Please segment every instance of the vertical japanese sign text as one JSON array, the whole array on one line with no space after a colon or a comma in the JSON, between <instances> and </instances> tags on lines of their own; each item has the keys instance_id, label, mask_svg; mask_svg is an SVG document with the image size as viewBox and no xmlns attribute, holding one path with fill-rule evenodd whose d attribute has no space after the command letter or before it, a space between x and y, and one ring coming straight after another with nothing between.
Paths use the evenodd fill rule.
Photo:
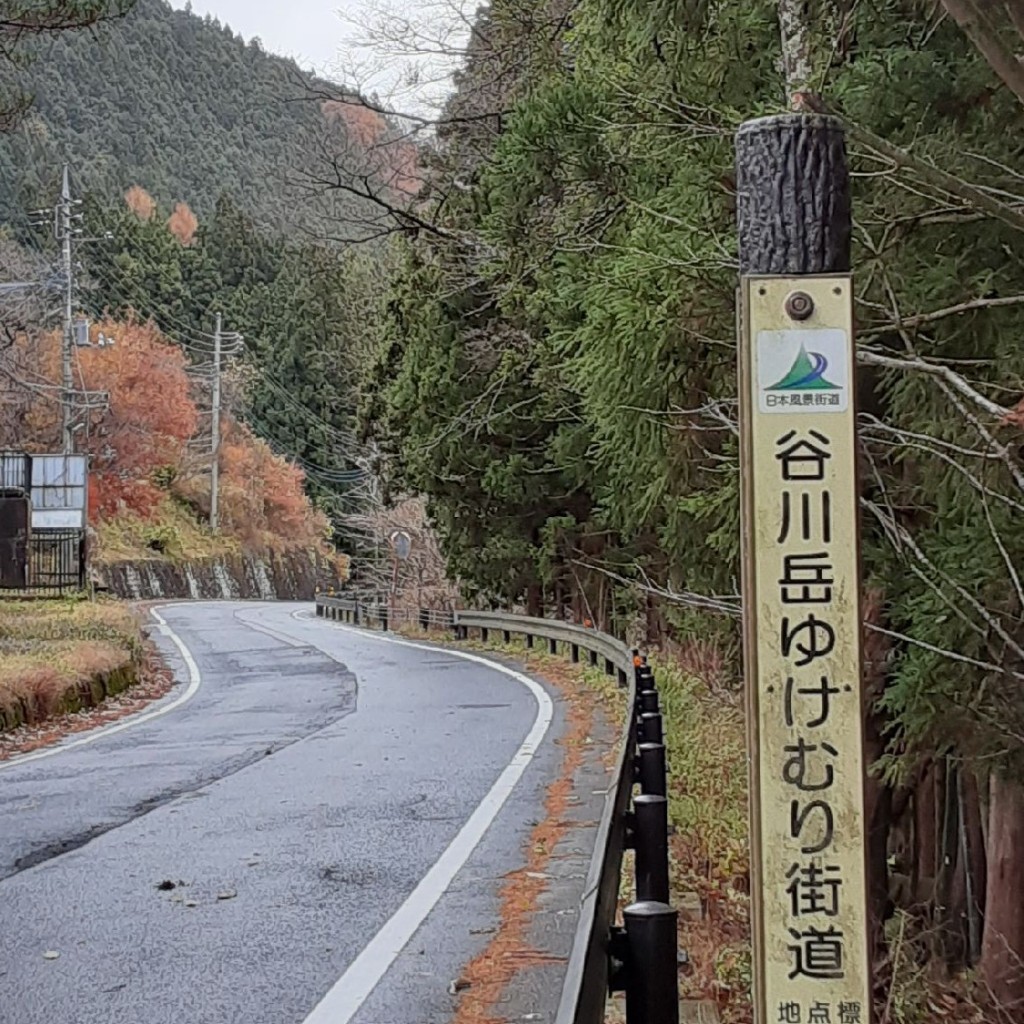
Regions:
<instances>
[{"instance_id":1,"label":"vertical japanese sign text","mask_svg":"<svg viewBox=\"0 0 1024 1024\"><path fill-rule=\"evenodd\" d=\"M755 938L755 1019L761 1024L870 1024L862 718L853 344L850 279L844 276L788 278L744 277L740 367L743 500L745 662L751 766L752 865ZM787 296L804 294L787 313Z\"/></svg>"}]
</instances>

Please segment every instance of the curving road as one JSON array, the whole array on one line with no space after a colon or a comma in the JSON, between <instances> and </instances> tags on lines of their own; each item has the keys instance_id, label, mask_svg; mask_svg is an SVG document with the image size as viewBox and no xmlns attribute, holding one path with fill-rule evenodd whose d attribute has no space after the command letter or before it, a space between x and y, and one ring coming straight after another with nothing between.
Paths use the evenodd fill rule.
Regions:
<instances>
[{"instance_id":1,"label":"curving road","mask_svg":"<svg viewBox=\"0 0 1024 1024\"><path fill-rule=\"evenodd\" d=\"M441 1024L450 1020L455 1001L447 986L495 930L500 878L522 864L526 831L542 814L544 789L558 768L563 709L537 683L455 654L344 629L311 617L309 606L247 603L172 605L160 610L168 628L157 636L182 682L143 717L20 762L0 763L0 1023L5 1024Z\"/></svg>"}]
</instances>

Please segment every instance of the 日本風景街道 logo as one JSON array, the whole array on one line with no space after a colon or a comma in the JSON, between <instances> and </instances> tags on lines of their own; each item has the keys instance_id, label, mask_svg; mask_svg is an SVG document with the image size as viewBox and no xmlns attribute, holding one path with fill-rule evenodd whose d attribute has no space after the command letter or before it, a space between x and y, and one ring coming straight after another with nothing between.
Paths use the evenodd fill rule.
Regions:
<instances>
[{"instance_id":1,"label":"\u65e5\u672c\u98a8\u666f\u8857\u9053 logo","mask_svg":"<svg viewBox=\"0 0 1024 1024\"><path fill-rule=\"evenodd\" d=\"M846 410L848 403L848 376L845 332L831 329L821 330L784 330L759 332L757 340L758 380L761 412L836 412Z\"/></svg>"}]
</instances>

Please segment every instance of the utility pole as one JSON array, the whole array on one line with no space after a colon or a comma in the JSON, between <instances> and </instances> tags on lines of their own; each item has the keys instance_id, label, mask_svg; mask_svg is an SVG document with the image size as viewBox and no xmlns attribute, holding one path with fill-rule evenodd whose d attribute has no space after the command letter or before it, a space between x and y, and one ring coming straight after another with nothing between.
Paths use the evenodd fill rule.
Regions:
<instances>
[{"instance_id":1,"label":"utility pole","mask_svg":"<svg viewBox=\"0 0 1024 1024\"><path fill-rule=\"evenodd\" d=\"M72 203L70 193L68 168L65 164L63 171L61 196L55 216L55 234L62 247L62 265L64 289L64 312L62 346L62 423L63 449L66 455L73 450L72 420L73 416L72 400L73 388L72 365L73 327L72 323L74 290L72 252Z\"/></svg>"},{"instance_id":2,"label":"utility pole","mask_svg":"<svg viewBox=\"0 0 1024 1024\"><path fill-rule=\"evenodd\" d=\"M211 443L212 455L211 478L210 528L216 532L218 527L220 419L221 397L221 362L222 316L218 311L216 315L216 323L214 337L214 364L213 369Z\"/></svg>"}]
</instances>

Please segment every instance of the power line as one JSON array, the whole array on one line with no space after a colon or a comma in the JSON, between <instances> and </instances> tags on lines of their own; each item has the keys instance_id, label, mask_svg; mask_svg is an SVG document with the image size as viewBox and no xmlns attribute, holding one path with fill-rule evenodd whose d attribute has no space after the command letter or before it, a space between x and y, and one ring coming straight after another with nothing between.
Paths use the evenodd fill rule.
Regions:
<instances>
[{"instance_id":1,"label":"power line","mask_svg":"<svg viewBox=\"0 0 1024 1024\"><path fill-rule=\"evenodd\" d=\"M341 470L323 466L298 454L291 449L286 449L288 456L305 468L309 469L313 473L324 478L331 477L342 477L337 482L345 482L348 478L365 477L367 473L366 469L360 468L353 470ZM287 434L293 444L308 444L308 439L299 437L292 431L285 427L273 426L247 408L243 414L246 420L256 427L268 442L272 438L276 440L278 444L284 446L280 438L282 433Z\"/></svg>"},{"instance_id":2,"label":"power line","mask_svg":"<svg viewBox=\"0 0 1024 1024\"><path fill-rule=\"evenodd\" d=\"M214 348L211 335L206 335L191 328L187 331L168 326L163 313L159 316L151 311L144 302L131 301L130 308L145 320L153 323L164 335L177 343L181 348L196 352L202 355L213 355ZM146 297L136 282L118 282L113 280L108 271L100 271L96 268L90 268L89 272L95 276L110 289L130 293L133 300ZM178 323L183 322L174 318L169 318Z\"/></svg>"},{"instance_id":3,"label":"power line","mask_svg":"<svg viewBox=\"0 0 1024 1024\"><path fill-rule=\"evenodd\" d=\"M349 445L357 449L361 447L353 431L346 431L336 427L307 406L300 402L278 381L270 374L261 370L261 383L265 383L273 393L282 398L285 402L301 412L312 422L340 440L343 445Z\"/></svg>"}]
</instances>

